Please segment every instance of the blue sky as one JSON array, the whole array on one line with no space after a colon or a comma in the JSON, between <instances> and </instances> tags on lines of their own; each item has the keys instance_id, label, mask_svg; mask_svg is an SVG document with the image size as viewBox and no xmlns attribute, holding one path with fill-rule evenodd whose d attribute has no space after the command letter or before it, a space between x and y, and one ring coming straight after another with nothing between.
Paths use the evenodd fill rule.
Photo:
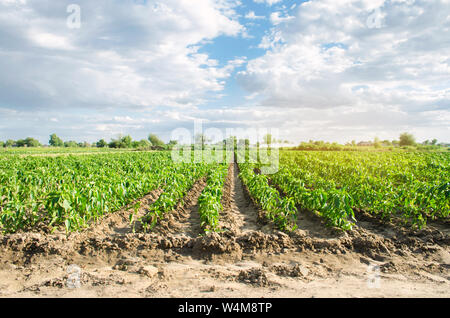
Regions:
<instances>
[{"instance_id":1,"label":"blue sky","mask_svg":"<svg viewBox=\"0 0 450 318\"><path fill-rule=\"evenodd\" d=\"M277 128L281 138L297 143L309 139L345 142L353 140L396 139L402 131L413 133L419 141L436 138L449 143L450 114L450 2L443 0L430 1L422 0L313 0L309 1L281 0L102 0L98 1L0 0L0 136L0 140L34 137L47 144L50 133L56 133L65 140L90 141L114 138L121 134L131 134L134 139L146 138L149 133L157 133L167 141L176 128L193 129L194 122L202 120L205 127L214 127L223 131L234 128L247 129ZM67 9L74 4L77 10Z\"/></svg>"}]
</instances>

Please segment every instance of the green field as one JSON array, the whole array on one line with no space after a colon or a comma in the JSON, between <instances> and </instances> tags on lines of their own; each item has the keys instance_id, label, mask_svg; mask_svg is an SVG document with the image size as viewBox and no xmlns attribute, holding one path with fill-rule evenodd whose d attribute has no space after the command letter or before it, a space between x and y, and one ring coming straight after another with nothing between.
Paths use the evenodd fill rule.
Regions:
<instances>
[{"instance_id":1,"label":"green field","mask_svg":"<svg viewBox=\"0 0 450 318\"><path fill-rule=\"evenodd\" d=\"M111 148L83 147L42 147L20 148L4 148L0 147L0 155L24 155L22 156L31 155L43 155L41 156L50 155L57 155L80 154L110 153L124 152L137 151L134 149L121 149Z\"/></svg>"},{"instance_id":2,"label":"green field","mask_svg":"<svg viewBox=\"0 0 450 318\"><path fill-rule=\"evenodd\" d=\"M173 163L169 152L107 152L88 156L23 156L16 152L0 155L0 228L2 232L16 232L20 230L29 230L44 225L49 228L64 226L67 232L76 231L87 227L107 214L118 210L131 203L139 207L139 199L155 189L163 189L162 193L142 219L145 229L150 230L176 206L199 179L206 178L206 185L199 199L199 211L202 222L202 228L205 232L220 231L218 220L223 209L221 202L228 165L212 163ZM448 219L450 208L450 153L342 152L319 152L281 151L279 171L272 175L263 175L258 172L262 164L239 163L240 178L257 204L264 210L267 218L275 223L281 230L290 231L296 228L296 219L303 209L314 212L326 221L329 226L350 230L356 222L354 211L363 210L382 219L399 219L409 226L422 228L429 219ZM56 152L40 152L40 154L56 154L60 149L51 150Z\"/></svg>"}]
</instances>

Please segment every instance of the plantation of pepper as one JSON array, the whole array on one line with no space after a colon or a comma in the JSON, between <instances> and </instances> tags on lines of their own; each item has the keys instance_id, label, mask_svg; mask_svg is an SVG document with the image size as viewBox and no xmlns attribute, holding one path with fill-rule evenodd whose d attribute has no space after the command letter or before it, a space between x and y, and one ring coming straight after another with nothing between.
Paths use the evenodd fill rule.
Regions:
<instances>
[{"instance_id":1,"label":"plantation of pepper","mask_svg":"<svg viewBox=\"0 0 450 318\"><path fill-rule=\"evenodd\" d=\"M38 157L11 155L0 156L0 231L11 233L44 225L50 228L64 227L67 232L77 231L89 226L103 217L135 202L152 191L161 189L162 193L141 219L145 230L150 230L170 213L199 179L205 178L206 184L199 198L199 213L204 233L220 231L219 220L223 211L222 201L229 163L174 163L169 152L129 152L125 153L102 153L85 156ZM446 153L394 152L390 153L364 152L359 153L280 151L279 170L275 174L265 175L258 173L261 163L238 163L240 178L250 194L265 214L280 230L291 231L297 229L296 219L302 211L311 211L320 216L327 225L350 231L356 223L355 212L362 210L382 219L398 218L408 226L420 228L425 227L428 219L448 219L450 208L450 155Z\"/></svg>"}]
</instances>

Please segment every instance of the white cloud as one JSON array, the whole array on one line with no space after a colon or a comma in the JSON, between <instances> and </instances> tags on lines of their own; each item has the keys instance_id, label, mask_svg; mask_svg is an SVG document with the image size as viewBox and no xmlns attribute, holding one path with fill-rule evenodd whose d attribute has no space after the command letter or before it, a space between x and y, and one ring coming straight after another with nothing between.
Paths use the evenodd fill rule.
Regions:
<instances>
[{"instance_id":1,"label":"white cloud","mask_svg":"<svg viewBox=\"0 0 450 318\"><path fill-rule=\"evenodd\" d=\"M44 48L53 49L71 50L73 48L69 41L66 37L55 34L44 32L40 32L35 30L31 30L28 35L31 41Z\"/></svg>"},{"instance_id":2,"label":"white cloud","mask_svg":"<svg viewBox=\"0 0 450 318\"><path fill-rule=\"evenodd\" d=\"M379 129L394 130L390 125L409 126L400 116L420 126L425 125L430 128L450 111L450 48L448 44L450 3L444 0L428 1L347 0L343 1L324 0L304 2L296 8L296 18L275 26L261 41L260 47L268 49L264 56L248 61L246 69L238 74L239 82L262 106L320 110L324 113L331 109L340 109L344 107L367 114L364 121L354 116L355 122L343 121L349 125L357 123L375 129L368 119L376 120L383 114L399 120L380 121ZM366 22L375 9L380 11L381 20L378 28L374 28ZM440 126L438 135L448 134L448 127ZM277 22L280 15L276 12L272 14L272 22ZM425 121L417 123L416 118Z\"/></svg>"},{"instance_id":3,"label":"white cloud","mask_svg":"<svg viewBox=\"0 0 450 318\"><path fill-rule=\"evenodd\" d=\"M0 5L10 6L13 5L24 5L26 4L26 0L0 0Z\"/></svg>"},{"instance_id":4,"label":"white cloud","mask_svg":"<svg viewBox=\"0 0 450 318\"><path fill-rule=\"evenodd\" d=\"M273 25L277 25L281 23L289 21L296 18L293 16L282 16L282 13L280 12L274 12L270 14L270 19Z\"/></svg>"},{"instance_id":5,"label":"white cloud","mask_svg":"<svg viewBox=\"0 0 450 318\"><path fill-rule=\"evenodd\" d=\"M0 78L0 104L21 108L52 107L139 107L166 106L185 107L203 103L210 92L219 92L224 89L224 80L230 76L234 63L222 67L205 53L199 54L201 44L222 35L239 37L244 31L233 8L240 3L233 0L198 0L194 2L185 0L170 0L149 2L140 5L133 1L79 1L81 12L81 29L69 29L66 24L68 14L64 3L51 1L21 1L22 6L11 6L18 1L4 0L0 4L0 37L2 41L0 52L0 68L3 74Z\"/></svg>"},{"instance_id":6,"label":"white cloud","mask_svg":"<svg viewBox=\"0 0 450 318\"><path fill-rule=\"evenodd\" d=\"M234 68L235 67L239 67L243 65L247 62L247 58L245 56L243 57L237 58L228 62L228 65Z\"/></svg>"},{"instance_id":7,"label":"white cloud","mask_svg":"<svg viewBox=\"0 0 450 318\"><path fill-rule=\"evenodd\" d=\"M434 138L448 142L450 113L450 48L447 41L450 28L450 1L400 0L376 0L310 1L291 7L291 12L279 5L271 17L272 26L261 40L259 47L266 50L265 55L252 60L238 56L229 61L217 61L201 50L202 46L220 36L246 37L246 30L238 21L237 0L167 0L138 5L131 1L79 1L82 15L81 29L68 29L66 25L66 9L63 1L38 0L0 0L0 135L2 140L35 136L45 143L51 133L56 132L65 140L93 141L115 137L119 134L130 134L136 139L146 138L150 131L169 139L172 129L180 127L192 129L194 119L202 119L211 127L281 128L282 137L295 141L317 139L345 142L351 139L368 140L377 136L382 139L394 139L403 131L413 132L419 140ZM243 70L238 75L238 81L248 92L241 105L220 109L209 109L200 105L229 92L223 90L226 83L237 68ZM254 1L272 6L282 1ZM248 13L246 19L256 19L257 15Z\"/></svg>"},{"instance_id":8,"label":"white cloud","mask_svg":"<svg viewBox=\"0 0 450 318\"><path fill-rule=\"evenodd\" d=\"M194 107L185 109L171 108L157 109L140 112L129 111L126 115L113 115L109 112L95 112L91 114L58 114L58 122L49 121L52 111L27 112L0 110L3 119L8 125L0 128L1 140L15 139L17 134L23 138L29 135L37 138L43 143L47 143L49 134L56 132L64 140L72 140L93 142L102 138L109 140L118 136L129 134L135 139L139 140L147 137L150 132L158 134L167 141L170 139L172 131L177 128L185 128L192 131L194 127L194 120L203 120L203 129L214 127L225 133L227 128L272 129L279 129L281 138L297 143L311 139L333 141L344 143L353 140L371 140L375 137L392 140L405 131L413 133L419 141L436 138L441 142L448 142L450 117L448 111L440 110L412 113L379 104L377 109L362 107L358 109L345 106L324 109L314 108L290 107L262 106L258 107L238 106L219 109L203 109ZM24 126L28 127L24 136Z\"/></svg>"}]
</instances>

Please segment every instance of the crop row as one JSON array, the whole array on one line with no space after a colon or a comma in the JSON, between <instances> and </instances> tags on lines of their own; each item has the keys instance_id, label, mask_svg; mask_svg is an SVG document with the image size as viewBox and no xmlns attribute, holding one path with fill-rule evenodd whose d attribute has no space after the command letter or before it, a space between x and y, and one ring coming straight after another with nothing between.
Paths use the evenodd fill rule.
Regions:
<instances>
[{"instance_id":1,"label":"crop row","mask_svg":"<svg viewBox=\"0 0 450 318\"><path fill-rule=\"evenodd\" d=\"M173 211L175 207L192 187L196 181L206 175L211 169L211 165L200 163L196 164L182 163L174 167L165 168L165 173L162 174L162 186L163 192L155 202L150 207L148 212L141 220L142 223L145 229L152 229L160 220L165 218L166 213Z\"/></svg>"},{"instance_id":2,"label":"crop row","mask_svg":"<svg viewBox=\"0 0 450 318\"><path fill-rule=\"evenodd\" d=\"M364 153L360 154L334 153L321 153L285 152L281 160L281 169L273 178L285 191L295 198L297 203L308 209L319 210L328 220L330 216L336 220L351 220L353 216L350 207L362 209L370 213L379 215L383 218L399 217L409 224L420 228L424 226L428 217L435 218L448 218L450 207L449 158L449 154L425 154L421 153L381 154ZM340 227L346 228L346 222L342 221ZM335 221L331 223L339 226Z\"/></svg>"},{"instance_id":3,"label":"crop row","mask_svg":"<svg viewBox=\"0 0 450 318\"><path fill-rule=\"evenodd\" d=\"M325 190L320 188L316 189L311 189L307 188L302 180L295 178L293 174L286 168L281 168L279 172L271 177L272 181L280 187L282 191L286 193L297 204L303 208L310 211L317 211L321 217L325 219L328 225L338 227L347 230L351 230L355 223L355 216L352 208L354 204L352 197L343 190L333 189Z\"/></svg>"},{"instance_id":4,"label":"crop row","mask_svg":"<svg viewBox=\"0 0 450 318\"><path fill-rule=\"evenodd\" d=\"M33 157L6 156L0 159L0 231L11 233L43 226L51 230L63 226L69 232L80 230L99 220L106 214L116 211L133 202L137 201L134 207L136 211L139 205L137 200L154 190L161 189L162 193L150 207L146 214L141 220L145 228L152 228L181 202L187 193L199 179L207 176L207 185L200 196L199 211L203 229L207 232L219 230L218 223L224 184L227 174L227 165L221 164L193 163L176 163L171 160L170 153L125 153L101 154L89 156ZM134 214L130 214L130 221L134 220Z\"/></svg>"},{"instance_id":5,"label":"crop row","mask_svg":"<svg viewBox=\"0 0 450 318\"><path fill-rule=\"evenodd\" d=\"M228 165L224 164L220 164L213 170L211 170L207 178L207 184L200 196L198 201L199 203L199 210L201 226L205 233L220 231L219 223L220 213L223 209L221 201L223 196L224 186L228 173Z\"/></svg>"},{"instance_id":6,"label":"crop row","mask_svg":"<svg viewBox=\"0 0 450 318\"><path fill-rule=\"evenodd\" d=\"M272 221L278 226L280 230L293 230L297 227L296 222L297 211L294 200L290 197L281 197L279 192L274 188L269 185L269 178L265 175L255 173L255 166L247 163L239 164L240 172L239 176L248 189L251 195L266 213L266 217Z\"/></svg>"},{"instance_id":7,"label":"crop row","mask_svg":"<svg viewBox=\"0 0 450 318\"><path fill-rule=\"evenodd\" d=\"M199 179L206 177L206 185L199 198L199 211L202 229L206 233L219 231L219 216L223 208L221 204L224 185L228 171L228 164L206 163L175 163L167 152L100 153L88 156L43 157L0 156L0 232L14 232L41 226L52 228L64 226L67 232L76 231L88 226L108 213L116 211L157 189L162 189L162 193L141 220L145 228L152 228L181 202L187 193ZM240 177L252 196L266 213L267 218L271 220L282 230L292 230L296 228L297 206L316 212L330 225L348 230L356 223L354 209L358 208L383 218L400 217L404 222L420 228L424 226L429 218L448 219L450 211L450 155L446 153L382 153L300 152L280 151L280 168L277 173L267 176L258 172L259 164L239 163Z\"/></svg>"},{"instance_id":8,"label":"crop row","mask_svg":"<svg viewBox=\"0 0 450 318\"><path fill-rule=\"evenodd\" d=\"M44 225L50 228L63 224L68 232L79 230L100 219L103 215L117 210L161 186L173 165L168 154L162 153L127 153L125 154L101 154L93 156L43 157L32 157L20 158L16 156L11 156L0 160L0 231L5 232L15 232L22 229L29 229L39 225Z\"/></svg>"}]
</instances>

